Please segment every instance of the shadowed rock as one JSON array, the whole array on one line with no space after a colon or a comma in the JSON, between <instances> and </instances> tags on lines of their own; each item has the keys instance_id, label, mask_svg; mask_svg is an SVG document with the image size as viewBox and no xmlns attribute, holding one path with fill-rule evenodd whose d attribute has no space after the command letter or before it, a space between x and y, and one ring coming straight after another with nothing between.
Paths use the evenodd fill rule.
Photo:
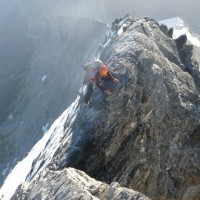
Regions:
<instances>
[{"instance_id":1,"label":"shadowed rock","mask_svg":"<svg viewBox=\"0 0 200 200\"><path fill-rule=\"evenodd\" d=\"M184 34L180 36L176 39L175 40L175 41L178 51L181 50L181 49L186 42L187 41L187 37L186 34Z\"/></svg>"}]
</instances>

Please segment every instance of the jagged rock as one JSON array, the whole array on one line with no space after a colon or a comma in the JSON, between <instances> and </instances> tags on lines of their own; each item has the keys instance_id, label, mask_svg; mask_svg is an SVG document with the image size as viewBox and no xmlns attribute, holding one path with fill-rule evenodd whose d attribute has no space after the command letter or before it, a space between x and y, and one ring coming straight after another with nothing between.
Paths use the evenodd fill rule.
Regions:
<instances>
[{"instance_id":1,"label":"jagged rock","mask_svg":"<svg viewBox=\"0 0 200 200\"><path fill-rule=\"evenodd\" d=\"M196 131L200 123L200 102L199 93L196 88L192 76L182 70L180 66L180 58L174 41L162 33L157 24L153 20L145 19L136 19L126 32L114 38L110 43L102 54L101 59L117 73L120 83L111 96L100 99L99 95L100 91L96 89L92 98L94 103L92 108L83 108L80 112L75 122L73 134L74 138L79 138L77 142L72 143L70 148L64 145L57 153L51 163L63 166L73 166L84 170L95 178L109 182L116 181L120 182L122 185L139 191L154 199L166 199L171 198L180 199L187 188L200 183L199 174L199 159L200 147L199 140L194 139L198 133ZM78 136L81 130L82 138Z\"/></svg>"},{"instance_id":2,"label":"jagged rock","mask_svg":"<svg viewBox=\"0 0 200 200\"><path fill-rule=\"evenodd\" d=\"M169 31L167 26L163 24L160 24L159 27L162 32L166 35L168 34L168 30Z\"/></svg>"},{"instance_id":3,"label":"jagged rock","mask_svg":"<svg viewBox=\"0 0 200 200\"><path fill-rule=\"evenodd\" d=\"M167 36L171 38L173 37L173 28L170 28L167 33Z\"/></svg>"},{"instance_id":4,"label":"jagged rock","mask_svg":"<svg viewBox=\"0 0 200 200\"><path fill-rule=\"evenodd\" d=\"M151 200L145 196L138 192L125 188L121 187L118 183L112 183L109 185L105 183L100 182L90 177L83 172L72 168L67 168L61 171L56 171L44 170L38 177L34 182L32 182L30 186L26 189L27 185L21 185L17 190L15 196L10 199L14 200L39 199L46 199L69 200L67 199L74 200L80 199L85 200L95 200L99 199L104 200L114 200L112 199L119 200Z\"/></svg>"},{"instance_id":5,"label":"jagged rock","mask_svg":"<svg viewBox=\"0 0 200 200\"><path fill-rule=\"evenodd\" d=\"M187 37L186 34L184 34L180 36L176 39L175 40L175 41L178 51L181 50L181 49L186 42L187 41Z\"/></svg>"},{"instance_id":6,"label":"jagged rock","mask_svg":"<svg viewBox=\"0 0 200 200\"><path fill-rule=\"evenodd\" d=\"M130 24L126 32L115 31L105 42L103 50L100 57L115 74L120 82L113 91L111 96L106 96L97 88L95 88L92 97L92 107L84 106L82 92L79 98L77 109L77 113L72 115L71 119L67 117L64 128L58 126L59 134L64 135L66 137L58 140L62 142L55 152L53 157L47 167L52 170L61 170L66 167L74 167L83 170L88 174L94 178L109 183L118 181L121 185L140 192L153 199L178 199L187 198L189 191L193 191L198 196L200 181L200 139L199 135L200 127L200 96L197 85L198 75L196 79L183 69L185 64L178 51L175 41L167 36L161 31L159 26L154 20L147 18L141 19L128 17L124 19L123 23ZM44 153L37 158L36 163L47 157ZM35 177L30 172L29 177ZM36 169L35 164L32 169Z\"/></svg>"},{"instance_id":7,"label":"jagged rock","mask_svg":"<svg viewBox=\"0 0 200 200\"><path fill-rule=\"evenodd\" d=\"M188 42L186 44L182 46L182 47L179 51L180 59L181 61L184 65L183 69L190 74L193 78L195 84L198 91L200 91L200 76L199 65L196 59L193 54L193 49L194 49L193 45Z\"/></svg>"},{"instance_id":8,"label":"jagged rock","mask_svg":"<svg viewBox=\"0 0 200 200\"><path fill-rule=\"evenodd\" d=\"M200 198L200 185L196 186L193 186L187 189L184 195L183 196L182 200L199 200Z\"/></svg>"}]
</instances>

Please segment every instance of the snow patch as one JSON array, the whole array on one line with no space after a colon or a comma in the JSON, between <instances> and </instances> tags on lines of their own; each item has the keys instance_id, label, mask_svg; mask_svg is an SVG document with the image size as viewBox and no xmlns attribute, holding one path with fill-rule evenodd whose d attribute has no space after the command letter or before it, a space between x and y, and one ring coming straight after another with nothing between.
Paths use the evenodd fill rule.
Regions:
<instances>
[{"instance_id":1,"label":"snow patch","mask_svg":"<svg viewBox=\"0 0 200 200\"><path fill-rule=\"evenodd\" d=\"M15 191L20 184L25 181L28 174L30 175L27 179L27 185L32 181L36 174L40 172L51 160L54 154L62 140L62 137L69 133L71 130L70 126L73 122L75 120L78 107L78 104L80 97L77 97L77 98L67 110L63 112L63 114L56 120L55 121L50 128L44 135L41 140L39 140L25 158L15 166L4 182L4 183L0 190L0 199L3 200L7 200L11 198L15 192ZM33 161L38 157L36 166L32 169L33 163ZM68 129L64 127L67 122L69 126L69 128ZM2 172L6 173L7 168ZM31 170L32 170L32 174L29 174ZM42 166L39 164L43 164Z\"/></svg>"},{"instance_id":2,"label":"snow patch","mask_svg":"<svg viewBox=\"0 0 200 200\"><path fill-rule=\"evenodd\" d=\"M8 120L12 120L13 118L13 114L10 114L8 118L10 119Z\"/></svg>"},{"instance_id":3,"label":"snow patch","mask_svg":"<svg viewBox=\"0 0 200 200\"><path fill-rule=\"evenodd\" d=\"M48 122L43 126L42 127L42 131L45 132L47 131L49 126L49 122Z\"/></svg>"},{"instance_id":4,"label":"snow patch","mask_svg":"<svg viewBox=\"0 0 200 200\"><path fill-rule=\"evenodd\" d=\"M172 27L177 28L175 27L182 28L180 27L185 27L185 24L183 20L179 17L175 17L173 18L172 18L160 21L159 23L161 24L165 24L168 28L168 29Z\"/></svg>"},{"instance_id":5,"label":"snow patch","mask_svg":"<svg viewBox=\"0 0 200 200\"><path fill-rule=\"evenodd\" d=\"M6 174L10 167L10 165L11 164L7 163L6 167L2 172L3 177L5 174Z\"/></svg>"},{"instance_id":6,"label":"snow patch","mask_svg":"<svg viewBox=\"0 0 200 200\"><path fill-rule=\"evenodd\" d=\"M14 164L17 160L17 159L16 157L13 161Z\"/></svg>"},{"instance_id":7,"label":"snow patch","mask_svg":"<svg viewBox=\"0 0 200 200\"><path fill-rule=\"evenodd\" d=\"M48 75L44 75L41 80L43 82L46 80L47 76Z\"/></svg>"}]
</instances>

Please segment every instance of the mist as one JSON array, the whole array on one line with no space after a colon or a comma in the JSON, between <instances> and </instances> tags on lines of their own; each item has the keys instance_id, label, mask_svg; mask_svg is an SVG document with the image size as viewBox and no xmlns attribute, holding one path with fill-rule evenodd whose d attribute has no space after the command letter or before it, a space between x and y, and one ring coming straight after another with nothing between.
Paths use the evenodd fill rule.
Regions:
<instances>
[{"instance_id":1,"label":"mist","mask_svg":"<svg viewBox=\"0 0 200 200\"><path fill-rule=\"evenodd\" d=\"M179 0L175 1L171 0L165 1L167 0L101 0L97 1L91 0L79 0L69 1L63 0L57 2L57 11L62 12L71 16L76 17L94 18L105 23L111 24L114 20L114 19L122 17L126 15L127 13L132 16L139 17L143 17L147 16L159 21L165 19L179 16L185 20L193 29L200 31L195 26L199 25L199 15L200 1L194 0Z\"/></svg>"},{"instance_id":2,"label":"mist","mask_svg":"<svg viewBox=\"0 0 200 200\"><path fill-rule=\"evenodd\" d=\"M123 16L128 13L129 14L136 17L141 17L148 16L157 20L161 20L175 16L179 16L191 22L197 22L199 15L200 2L196 0L178 0L175 2L172 0L165 1L167 0L101 0L97 1L91 0L60 0L56 1L50 0L49 1L45 0L41 1L37 0L32 1L18 0L12 0L12 2L4 0L0 0L0 16L6 16L10 12L13 6L21 8L21 13L29 15L31 14L40 15L47 14L51 14L51 11L58 12L63 15L68 16L79 18L81 17L88 18L93 18L101 21L105 23L111 23L115 19Z\"/></svg>"},{"instance_id":3,"label":"mist","mask_svg":"<svg viewBox=\"0 0 200 200\"><path fill-rule=\"evenodd\" d=\"M17 87L22 73L28 64L34 48L39 40L48 40L48 34L59 24L56 24L54 19L58 17L64 21L69 21L68 25L71 21L67 18L87 18L97 20L110 25L115 19L125 16L127 13L132 16L139 17L143 17L148 16L158 21L178 16L184 19L191 29L198 34L200 34L200 28L199 15L200 1L194 0L178 0L175 2L172 0L165 1L161 0L101 0L96 1L92 0L60 0L56 1L50 0L31 0L14 0L10 1L4 0L0 0L0 82L0 90L1 94L0 103L0 122L9 110L9 106L17 95L17 89L12 88L12 84Z\"/></svg>"},{"instance_id":4,"label":"mist","mask_svg":"<svg viewBox=\"0 0 200 200\"><path fill-rule=\"evenodd\" d=\"M15 164L22 159L37 141L42 137L44 133L54 121L71 103L76 97L77 93L81 86L84 76L84 71L80 66L88 59L94 57L100 43L104 38L108 28L106 24L89 19L72 19L63 5L56 2L38 1L20 1L16 0L11 2L1 1L0 26L0 92L0 183L0 187L4 179Z\"/></svg>"},{"instance_id":5,"label":"mist","mask_svg":"<svg viewBox=\"0 0 200 200\"><path fill-rule=\"evenodd\" d=\"M110 25L115 19L125 16L127 13L132 16L139 17L149 16L157 21L179 16L185 20L192 30L198 34L200 34L199 12L200 5L200 1L194 0L178 0L175 2L171 0L166 1L160 0L100 0L96 1L92 0L60 0L56 1L50 0L45 0L41 1L37 0L14 0L10 1L4 0L0 0L0 46L0 92L4 89L4 93L0 99L0 112L1 114L0 119L8 112L8 108L17 94L10 85L19 83L20 75L25 69L32 55L32 51L38 40L44 40L48 38L48 33L58 25L52 23L57 16L64 21L70 21L67 17L76 18L88 18L97 20ZM10 98L11 94L13 98Z\"/></svg>"}]
</instances>

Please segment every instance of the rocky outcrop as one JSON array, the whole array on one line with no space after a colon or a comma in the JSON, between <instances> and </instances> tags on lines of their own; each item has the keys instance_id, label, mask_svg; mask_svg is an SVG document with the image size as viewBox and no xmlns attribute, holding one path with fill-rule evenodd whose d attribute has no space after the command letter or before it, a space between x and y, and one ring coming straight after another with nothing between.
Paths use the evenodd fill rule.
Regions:
<instances>
[{"instance_id":1,"label":"rocky outcrop","mask_svg":"<svg viewBox=\"0 0 200 200\"><path fill-rule=\"evenodd\" d=\"M195 85L198 91L200 91L200 74L198 61L196 60L193 49L194 49L193 45L188 42L189 43L184 42L181 47L181 48L178 49L179 55L180 55L180 59L184 66L184 71L188 72L193 78ZM199 52L199 48L197 51Z\"/></svg>"},{"instance_id":2,"label":"rocky outcrop","mask_svg":"<svg viewBox=\"0 0 200 200\"><path fill-rule=\"evenodd\" d=\"M140 192L153 199L199 199L200 171L200 95L197 83L197 79L185 70L185 63L179 51L174 40L162 32L159 25L154 20L147 18L141 19L127 17L120 21L116 31L111 33L102 46L101 58L119 79L119 84L114 85L112 95L106 96L96 87L92 96L92 107L87 107L83 102L84 91L80 93L76 114L68 117L64 126L54 129L54 133L59 130L60 143L47 167L50 171L66 172L66 167L73 167L84 171L95 179L109 183L118 182L123 186ZM42 153L34 162L29 178L35 176L35 169L43 169L47 153ZM33 188L34 182L26 195L36 194L37 189L36 184ZM45 175L38 183L45 181ZM51 184L55 179L48 179ZM46 145L51 146L51 143Z\"/></svg>"},{"instance_id":3,"label":"rocky outcrop","mask_svg":"<svg viewBox=\"0 0 200 200\"><path fill-rule=\"evenodd\" d=\"M106 200L110 199L121 200L127 199L128 200L149 200L149 198L145 196L140 193L120 186L119 183L114 182L109 185L105 183L97 181L87 175L83 172L72 168L67 168L60 171L51 171L47 169L42 172L38 177L28 188L26 191L26 186L24 185L19 188L16 195L11 200L19 199L23 200L30 199L56 199L61 200L65 199L76 200L78 199L83 200L93 200L102 199Z\"/></svg>"}]
</instances>

